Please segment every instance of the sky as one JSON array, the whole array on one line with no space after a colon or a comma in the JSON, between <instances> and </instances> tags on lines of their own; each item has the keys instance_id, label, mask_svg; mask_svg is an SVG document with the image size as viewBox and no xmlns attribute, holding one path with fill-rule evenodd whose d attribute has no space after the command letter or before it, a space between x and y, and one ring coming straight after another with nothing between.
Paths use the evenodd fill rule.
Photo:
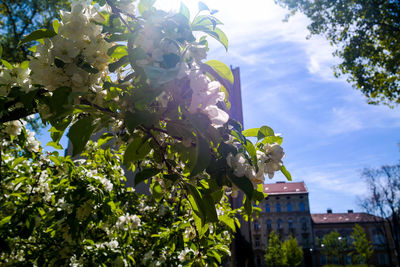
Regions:
<instances>
[{"instance_id":1,"label":"sky","mask_svg":"<svg viewBox=\"0 0 400 267\"><path fill-rule=\"evenodd\" d=\"M338 79L333 76L332 66L339 61L332 56L333 49L323 37L314 37L306 40L308 20L303 14L297 14L287 22L282 21L288 11L276 5L272 0L250 0L246 1L230 0L203 0L210 8L220 10L215 16L225 24L221 27L230 40L228 52L216 42L210 42L210 51L208 59L216 59L234 67L240 67L244 122L245 129L267 125L282 134L285 153L284 164L291 173L294 181L304 181L309 191L311 213L324 213L328 207L335 212L345 212L349 209L356 211L362 211L358 204L358 199L366 194L366 188L361 176L363 168L377 168L383 165L398 164L400 157L399 143L400 121L400 107L393 109L383 106L368 105L364 96L348 84L344 77ZM158 0L157 7L178 10L180 0ZM197 0L183 0L193 15L197 10ZM267 182L285 181L284 175L279 174ZM68 142L63 138L64 145Z\"/></svg>"},{"instance_id":2,"label":"sky","mask_svg":"<svg viewBox=\"0 0 400 267\"><path fill-rule=\"evenodd\" d=\"M230 40L228 52L216 42L211 42L208 59L216 59L234 67L240 67L244 122L245 129L267 125L283 135L284 141L282 145L286 154L284 164L291 173L294 181L304 181L309 191L311 213L325 213L327 208L332 208L334 212L345 212L349 209L361 211L357 200L366 194L366 188L361 176L363 168L377 168L386 164L395 164L399 162L400 154L398 143L400 143L400 108L392 109L385 106L367 105L365 97L346 82L345 77L338 79L334 77L332 67L338 60L332 56L333 49L323 37L314 37L306 40L308 20L303 14L297 14L287 22L282 21L288 12L275 4L273 0L250 0L246 1L230 0L203 0L210 8L220 10L215 16L225 24L221 27ZM158 5L166 9L178 9L180 1L168 0L159 0ZM183 1L190 8L193 14L197 9L197 1ZM270 182L285 180L284 175L276 175Z\"/></svg>"}]
</instances>

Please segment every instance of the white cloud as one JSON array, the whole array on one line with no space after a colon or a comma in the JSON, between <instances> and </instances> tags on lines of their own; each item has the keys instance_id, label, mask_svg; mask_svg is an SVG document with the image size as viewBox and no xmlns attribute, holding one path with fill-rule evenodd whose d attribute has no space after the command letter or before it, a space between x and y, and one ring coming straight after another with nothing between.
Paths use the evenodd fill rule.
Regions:
<instances>
[{"instance_id":1,"label":"white cloud","mask_svg":"<svg viewBox=\"0 0 400 267\"><path fill-rule=\"evenodd\" d=\"M268 45L285 42L295 43L305 52L308 57L308 61L307 66L310 73L317 75L323 79L335 80L331 68L333 60L332 53L333 49L326 40L321 37L313 37L312 40L305 40L308 33L307 26L310 22L303 14L297 14L291 18L287 23L282 22L288 11L275 4L273 0L254 0L245 2L237 0L221 0L217 1L203 0L210 8L220 10L216 15L224 24L222 27L229 39L230 43L229 57L240 57L246 64L254 65L265 64L268 57L262 54L251 52ZM179 0L161 0L157 2L157 6L166 10L179 10ZM197 11L197 1L187 0L183 2L190 8L192 15ZM217 49L215 42L212 42L213 49ZM224 49L218 49L222 54Z\"/></svg>"}]
</instances>

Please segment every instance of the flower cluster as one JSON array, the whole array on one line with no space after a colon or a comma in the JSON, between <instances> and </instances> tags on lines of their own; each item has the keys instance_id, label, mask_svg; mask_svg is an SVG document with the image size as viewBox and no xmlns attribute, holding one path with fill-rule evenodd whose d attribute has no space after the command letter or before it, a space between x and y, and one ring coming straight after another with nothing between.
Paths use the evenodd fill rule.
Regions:
<instances>
[{"instance_id":1,"label":"flower cluster","mask_svg":"<svg viewBox=\"0 0 400 267\"><path fill-rule=\"evenodd\" d=\"M115 227L126 230L130 227L133 229L138 228L140 225L141 220L140 220L139 216L135 215L131 215L128 213L119 217Z\"/></svg>"},{"instance_id":2,"label":"flower cluster","mask_svg":"<svg viewBox=\"0 0 400 267\"><path fill-rule=\"evenodd\" d=\"M200 112L208 116L212 124L216 127L221 126L227 122L230 116L223 110L218 107L217 102L224 101L225 97L225 93L220 91L221 85L218 81L212 81L205 75L199 71L193 70L195 71L190 71L189 77L190 81L190 87L192 90L192 94L191 103L189 108L189 112L192 113Z\"/></svg>"},{"instance_id":3,"label":"flower cluster","mask_svg":"<svg viewBox=\"0 0 400 267\"><path fill-rule=\"evenodd\" d=\"M265 178L267 174L270 179L273 178L275 172L280 170L282 164L282 159L285 155L281 146L277 143L269 144L268 143L264 145L264 151L259 150L256 152L257 158L257 163L258 171L256 171L256 167L250 164L243 153L237 153L234 157L232 153L228 155L226 159L228 166L232 168L235 176L240 177L245 176L252 181L255 186L264 182Z\"/></svg>"},{"instance_id":4,"label":"flower cluster","mask_svg":"<svg viewBox=\"0 0 400 267\"><path fill-rule=\"evenodd\" d=\"M31 83L30 77L29 76L30 72L30 68L24 68L20 66L16 66L12 69L6 68L0 68L0 97L4 96L8 96L11 89L15 87L19 87L22 92L27 93L34 89Z\"/></svg>"},{"instance_id":5,"label":"flower cluster","mask_svg":"<svg viewBox=\"0 0 400 267\"><path fill-rule=\"evenodd\" d=\"M43 44L39 44L34 55L30 62L30 68L33 70L31 76L32 82L42 85L47 89L51 91L64 86L71 87L73 92L88 92L89 90L96 93L102 93L101 81L107 75L107 64L109 60L107 53L112 44L106 42L102 33L102 27L96 24L96 22L101 23L104 19L94 6L87 5L82 1L78 1L73 3L71 12L61 12L62 20L59 24L57 35L49 39L45 39Z\"/></svg>"}]
</instances>

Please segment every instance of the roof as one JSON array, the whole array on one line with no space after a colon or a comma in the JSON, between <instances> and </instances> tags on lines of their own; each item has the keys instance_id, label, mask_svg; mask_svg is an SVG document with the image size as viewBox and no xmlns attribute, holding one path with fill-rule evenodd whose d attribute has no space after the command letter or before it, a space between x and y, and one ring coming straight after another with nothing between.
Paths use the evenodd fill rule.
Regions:
<instances>
[{"instance_id":1,"label":"roof","mask_svg":"<svg viewBox=\"0 0 400 267\"><path fill-rule=\"evenodd\" d=\"M383 220L382 218L377 216L365 213L324 213L320 214L311 214L312 219L313 223L317 224L342 223L364 223L371 222L373 223L378 222Z\"/></svg>"},{"instance_id":2,"label":"roof","mask_svg":"<svg viewBox=\"0 0 400 267\"><path fill-rule=\"evenodd\" d=\"M291 183L283 182L275 182L277 183L269 184L265 184L263 185L264 193L266 193L270 195L285 194L301 194L308 193L308 191L304 183L305 182L289 182Z\"/></svg>"}]
</instances>

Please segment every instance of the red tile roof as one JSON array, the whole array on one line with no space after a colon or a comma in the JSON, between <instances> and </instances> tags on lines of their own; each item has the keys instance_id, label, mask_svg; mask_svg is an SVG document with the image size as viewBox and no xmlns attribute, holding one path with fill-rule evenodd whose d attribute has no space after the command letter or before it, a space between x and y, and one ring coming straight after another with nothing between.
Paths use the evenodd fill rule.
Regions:
<instances>
[{"instance_id":1,"label":"red tile roof","mask_svg":"<svg viewBox=\"0 0 400 267\"><path fill-rule=\"evenodd\" d=\"M370 214L364 213L324 213L320 214L311 214L312 219L315 224L336 223L353 223L378 222L384 220L380 217L378 217Z\"/></svg>"},{"instance_id":2,"label":"red tile roof","mask_svg":"<svg viewBox=\"0 0 400 267\"><path fill-rule=\"evenodd\" d=\"M304 183L305 182L276 182L278 183L269 184L265 184L263 185L264 193L266 193L270 195L279 194L293 194L308 193L308 191Z\"/></svg>"}]
</instances>

